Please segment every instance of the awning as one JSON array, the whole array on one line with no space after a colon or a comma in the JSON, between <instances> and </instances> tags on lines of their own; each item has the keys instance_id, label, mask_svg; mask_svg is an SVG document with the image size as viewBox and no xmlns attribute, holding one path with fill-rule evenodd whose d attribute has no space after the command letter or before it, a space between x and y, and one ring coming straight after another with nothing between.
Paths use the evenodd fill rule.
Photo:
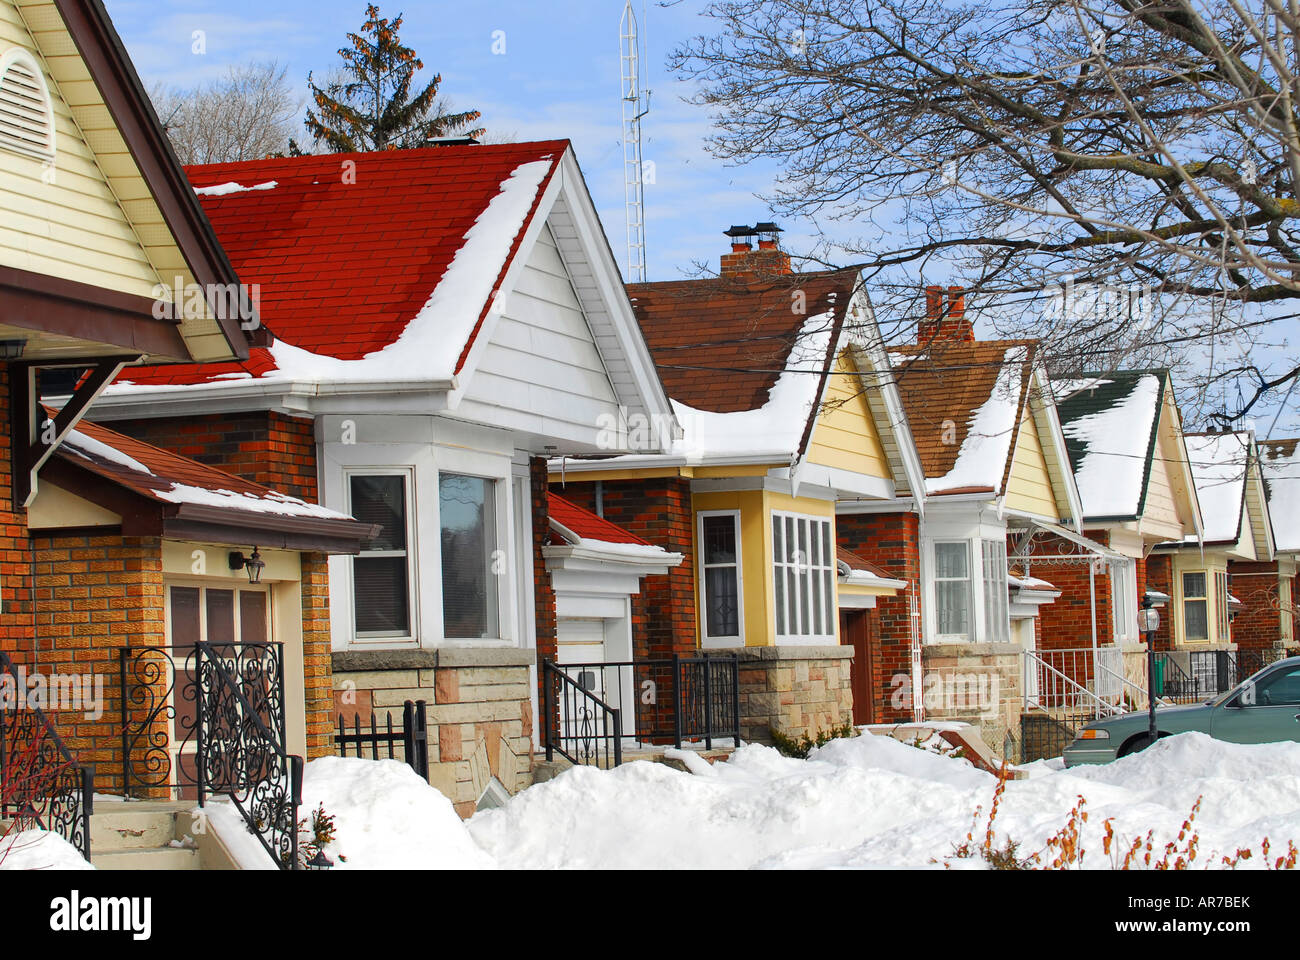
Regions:
<instances>
[{"instance_id":1,"label":"awning","mask_svg":"<svg viewBox=\"0 0 1300 960\"><path fill-rule=\"evenodd\" d=\"M1026 516L1020 516L1027 522L1036 527L1083 548L1096 558L1110 562L1128 562L1134 560L1065 527L1055 524ZM1051 559L1058 562L1067 558L1061 557L1052 557ZM1045 556L1029 559L1046 560Z\"/></svg>"}]
</instances>

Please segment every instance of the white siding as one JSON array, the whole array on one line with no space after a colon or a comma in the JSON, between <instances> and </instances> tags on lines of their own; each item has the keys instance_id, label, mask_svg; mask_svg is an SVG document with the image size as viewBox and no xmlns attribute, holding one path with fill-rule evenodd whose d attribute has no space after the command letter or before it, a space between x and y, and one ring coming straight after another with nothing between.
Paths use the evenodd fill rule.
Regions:
<instances>
[{"instance_id":1,"label":"white siding","mask_svg":"<svg viewBox=\"0 0 1300 960\"><path fill-rule=\"evenodd\" d=\"M458 412L504 426L550 432L558 428L573 436L595 435L602 414L618 417L618 400L600 352L548 226L543 230L498 320Z\"/></svg>"}]
</instances>

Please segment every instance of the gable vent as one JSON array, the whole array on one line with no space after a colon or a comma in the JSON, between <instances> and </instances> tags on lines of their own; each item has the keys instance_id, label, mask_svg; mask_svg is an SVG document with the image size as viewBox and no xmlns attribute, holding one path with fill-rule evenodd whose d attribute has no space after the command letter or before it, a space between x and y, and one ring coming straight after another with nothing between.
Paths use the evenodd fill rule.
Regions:
<instances>
[{"instance_id":1,"label":"gable vent","mask_svg":"<svg viewBox=\"0 0 1300 960\"><path fill-rule=\"evenodd\" d=\"M40 159L51 159L54 155L54 127L51 101L41 70L29 53L20 49L0 56L0 148Z\"/></svg>"}]
</instances>

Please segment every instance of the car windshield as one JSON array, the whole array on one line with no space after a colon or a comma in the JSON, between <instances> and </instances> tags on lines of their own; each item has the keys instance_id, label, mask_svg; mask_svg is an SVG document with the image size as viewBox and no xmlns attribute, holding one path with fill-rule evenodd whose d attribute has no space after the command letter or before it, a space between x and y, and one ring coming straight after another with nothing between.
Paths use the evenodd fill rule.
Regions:
<instances>
[{"instance_id":1,"label":"car windshield","mask_svg":"<svg viewBox=\"0 0 1300 960\"><path fill-rule=\"evenodd\" d=\"M1272 664L1261 669L1254 674L1247 678L1231 689L1215 698L1211 698L1204 702L1216 706L1220 706L1228 702L1242 691L1246 686L1255 682L1263 675L1273 669L1276 664Z\"/></svg>"}]
</instances>

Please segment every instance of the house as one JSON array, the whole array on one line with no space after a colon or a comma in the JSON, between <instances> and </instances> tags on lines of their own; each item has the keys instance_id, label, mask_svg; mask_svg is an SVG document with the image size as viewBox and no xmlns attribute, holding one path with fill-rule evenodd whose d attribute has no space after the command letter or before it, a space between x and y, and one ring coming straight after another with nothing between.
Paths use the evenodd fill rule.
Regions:
<instances>
[{"instance_id":1,"label":"house","mask_svg":"<svg viewBox=\"0 0 1300 960\"><path fill-rule=\"evenodd\" d=\"M1170 554L1151 554L1159 543L1203 538L1204 526L1174 388L1167 370L1113 371L1054 381L1070 458L1083 507L1084 533L1108 551L1105 565L1072 566L1042 558L1033 567L1053 583L1070 589L1070 601L1057 603L1044 612L1043 625L1053 649L1089 649L1109 645L1133 651L1139 648L1138 610L1146 594L1174 594ZM1156 647L1169 650L1169 619L1166 614ZM1047 551L1061 553L1056 546L1047 546Z\"/></svg>"},{"instance_id":2,"label":"house","mask_svg":"<svg viewBox=\"0 0 1300 960\"><path fill-rule=\"evenodd\" d=\"M217 241L99 0L0 0L0 451L0 517L4 518L0 573L0 679L6 719L0 757L6 784L32 783L36 792L10 800L19 808L29 804L85 852L94 790L154 796L182 789L178 722L180 690L202 688L201 700L248 730L261 724L263 755L280 774L265 796L286 797L292 785L290 759L328 751L330 687L318 683L327 634L315 612L328 553L355 552L372 531L348 518L101 429L83 420L91 405L127 364L242 363L265 337L253 298ZM208 651L189 677L172 670L168 644L180 642L181 608ZM241 685L215 663L226 654L261 666L262 684ZM247 769L209 779L209 789L238 792ZM235 735L210 716L200 724L211 739ZM15 771L23 757L35 757L45 769ZM58 392L61 403L43 407L42 399ZM22 690L44 690L38 699L17 695ZM130 768L145 777L128 783Z\"/></svg>"},{"instance_id":3,"label":"house","mask_svg":"<svg viewBox=\"0 0 1300 960\"><path fill-rule=\"evenodd\" d=\"M106 393L95 416L117 430L381 527L358 555L329 560L328 612L333 642L332 675L341 714L380 712L413 698L429 701L432 781L468 816L494 783L511 793L530 781L537 713L537 659L554 651L555 597L544 549L550 544L546 458L659 450L677 429L574 156L567 141L495 145L445 145L416 150L291 158L191 168L188 179L242 278L260 286L260 313L275 340L230 363L140 367ZM627 558L603 558L625 573ZM643 436L628 424L655 424Z\"/></svg>"},{"instance_id":4,"label":"house","mask_svg":"<svg viewBox=\"0 0 1300 960\"><path fill-rule=\"evenodd\" d=\"M1234 595L1241 599L1243 606L1233 622L1233 635L1240 659L1247 651L1259 651L1262 659L1293 655L1298 643L1296 624L1297 559L1300 553L1300 441L1282 439L1258 442L1259 461L1264 480L1275 552L1273 561L1233 561L1230 565L1230 585Z\"/></svg>"},{"instance_id":5,"label":"house","mask_svg":"<svg viewBox=\"0 0 1300 960\"><path fill-rule=\"evenodd\" d=\"M891 502L840 504L840 544L880 564L890 575L917 582L912 608L882 622L880 678L874 697L876 722L909 720L921 717L962 719L979 725L986 741L999 749L1017 723L1021 699L1022 650L1033 649L1043 630L1038 625L1059 594L1029 566L1027 544L1046 537L1087 544L1078 532L1082 514L1051 392L1034 341L977 341L962 289L928 287L925 315L916 325L916 343L890 348L890 362L923 475L908 497ZM909 651L910 661L888 651Z\"/></svg>"},{"instance_id":6,"label":"house","mask_svg":"<svg viewBox=\"0 0 1300 960\"><path fill-rule=\"evenodd\" d=\"M733 244L716 278L633 284L627 290L683 434L663 453L551 460L552 491L684 558L667 576L648 576L633 603L634 618L646 626L634 636L634 658L645 663L712 652L741 658L739 708L745 738L766 741L772 728L795 734L828 730L852 719L852 688L867 683L868 662L853 655L870 644L885 602L906 604L915 579L886 575L872 561L841 551L839 503L887 502L914 489L920 475L859 273L854 269L793 273L772 223L727 230ZM563 627L558 638L561 663L580 636ZM604 657L625 655L606 647Z\"/></svg>"}]
</instances>

